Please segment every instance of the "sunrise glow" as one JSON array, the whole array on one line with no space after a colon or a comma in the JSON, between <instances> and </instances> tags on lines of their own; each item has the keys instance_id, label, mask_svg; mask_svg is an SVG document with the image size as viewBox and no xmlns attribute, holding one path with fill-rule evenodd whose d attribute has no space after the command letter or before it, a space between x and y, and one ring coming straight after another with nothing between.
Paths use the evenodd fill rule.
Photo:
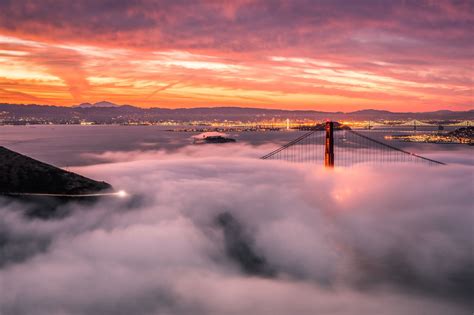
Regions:
<instances>
[{"instance_id":1,"label":"sunrise glow","mask_svg":"<svg viewBox=\"0 0 474 315\"><path fill-rule=\"evenodd\" d=\"M47 10L40 2L0 3L0 100L5 103L29 103L71 106L79 103L106 100L119 104L131 104L143 107L170 107L231 106L281 108L288 109L353 110L372 108L396 111L449 109L464 110L472 108L473 46L468 26L473 22L468 3L457 5L441 1L415 4L371 5L369 10L361 4L342 10L337 3L325 2L308 5L295 17L296 2L275 3L258 1L205 2L191 5L176 5L170 0L158 5L154 2L114 2L107 6L90 6L84 1L73 7L66 2L56 3L56 10ZM14 20L22 21L11 27Z\"/></svg>"}]
</instances>

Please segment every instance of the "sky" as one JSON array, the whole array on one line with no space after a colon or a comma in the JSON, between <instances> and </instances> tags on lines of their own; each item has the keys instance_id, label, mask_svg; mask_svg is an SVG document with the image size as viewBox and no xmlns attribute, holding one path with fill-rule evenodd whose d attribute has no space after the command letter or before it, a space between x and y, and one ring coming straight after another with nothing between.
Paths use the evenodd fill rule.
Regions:
<instances>
[{"instance_id":1,"label":"sky","mask_svg":"<svg viewBox=\"0 0 474 315\"><path fill-rule=\"evenodd\" d=\"M170 107L235 106L270 108L350 111L369 108L397 111L466 110L473 109L474 5L470 0L448 1L369 0L347 1L302 0L286 1L241 0L221 1L139 0L135 1L115 0L43 0L0 0L0 103L32 103L70 106L84 102L108 101L145 107Z\"/></svg>"}]
</instances>

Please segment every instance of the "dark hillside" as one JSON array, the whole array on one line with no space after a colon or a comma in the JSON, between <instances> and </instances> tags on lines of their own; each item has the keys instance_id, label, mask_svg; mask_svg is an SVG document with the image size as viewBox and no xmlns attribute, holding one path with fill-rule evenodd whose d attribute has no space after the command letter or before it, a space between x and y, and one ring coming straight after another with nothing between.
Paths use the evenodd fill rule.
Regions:
<instances>
[{"instance_id":1,"label":"dark hillside","mask_svg":"<svg viewBox=\"0 0 474 315\"><path fill-rule=\"evenodd\" d=\"M113 188L108 183L96 181L33 159L0 146L0 194L17 193L25 193L66 194L87 194L94 193Z\"/></svg>"}]
</instances>

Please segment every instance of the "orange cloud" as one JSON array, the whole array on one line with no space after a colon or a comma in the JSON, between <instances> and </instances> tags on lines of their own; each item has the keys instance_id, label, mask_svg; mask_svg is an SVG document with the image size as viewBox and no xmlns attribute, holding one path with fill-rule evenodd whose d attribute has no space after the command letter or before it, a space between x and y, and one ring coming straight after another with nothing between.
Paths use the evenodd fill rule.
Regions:
<instances>
[{"instance_id":1,"label":"orange cloud","mask_svg":"<svg viewBox=\"0 0 474 315\"><path fill-rule=\"evenodd\" d=\"M226 105L351 110L370 107L394 110L472 109L472 73L473 47L469 30L474 24L473 16L466 13L470 8L461 2L397 4L393 2L382 4L362 1L357 5L336 2L299 1L295 2L255 0L217 3L210 0L188 5L173 1L115 1L106 5L101 1L83 1L72 7L67 1L54 2L54 6L26 0L0 4L0 99L10 102L43 102L60 105L70 105L85 101L92 102L105 99L118 103L129 103L141 106L185 107Z\"/></svg>"}]
</instances>

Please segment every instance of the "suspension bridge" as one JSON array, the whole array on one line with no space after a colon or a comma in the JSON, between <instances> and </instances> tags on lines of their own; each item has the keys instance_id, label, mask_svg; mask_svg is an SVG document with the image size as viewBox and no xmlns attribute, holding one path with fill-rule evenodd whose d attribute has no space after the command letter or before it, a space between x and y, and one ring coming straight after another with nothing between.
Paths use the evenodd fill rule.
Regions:
<instances>
[{"instance_id":1,"label":"suspension bridge","mask_svg":"<svg viewBox=\"0 0 474 315\"><path fill-rule=\"evenodd\" d=\"M439 165L444 165L445 163L424 157L419 155L396 147L375 139L357 131L340 127L340 124L332 122L326 122L325 128L320 130L312 130L285 144L273 151L261 157L261 159L268 160L280 160L298 163L320 163L327 167L332 168L336 166L349 167L359 163L374 164L401 163L420 163L432 166Z\"/></svg>"}]
</instances>

